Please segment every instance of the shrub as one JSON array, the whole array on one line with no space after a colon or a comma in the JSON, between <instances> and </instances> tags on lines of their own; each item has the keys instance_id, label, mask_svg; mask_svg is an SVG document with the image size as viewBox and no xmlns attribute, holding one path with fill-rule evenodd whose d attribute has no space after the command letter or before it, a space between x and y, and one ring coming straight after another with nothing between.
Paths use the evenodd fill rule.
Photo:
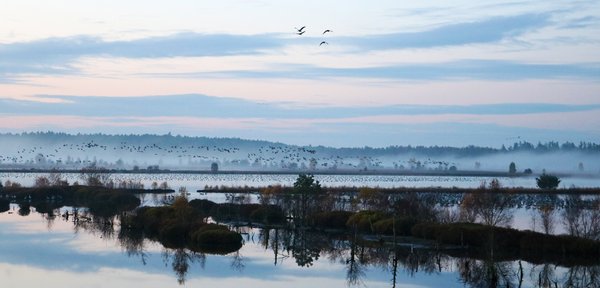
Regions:
<instances>
[{"instance_id":1,"label":"shrub","mask_svg":"<svg viewBox=\"0 0 600 288\"><path fill-rule=\"evenodd\" d=\"M285 215L283 211L278 206L269 206L261 207L253 211L250 215L250 219L253 221L267 224L276 223L281 223L285 221Z\"/></svg>"},{"instance_id":2,"label":"shrub","mask_svg":"<svg viewBox=\"0 0 600 288\"><path fill-rule=\"evenodd\" d=\"M165 247L170 248L177 248L182 247L186 244L188 227L183 223L176 221L170 220L162 222L162 223L159 229L159 238L161 242Z\"/></svg>"},{"instance_id":3,"label":"shrub","mask_svg":"<svg viewBox=\"0 0 600 288\"><path fill-rule=\"evenodd\" d=\"M0 213L2 213L10 210L10 202L8 200L4 199L0 199Z\"/></svg>"},{"instance_id":4,"label":"shrub","mask_svg":"<svg viewBox=\"0 0 600 288\"><path fill-rule=\"evenodd\" d=\"M218 205L216 203L209 200L203 199L194 199L189 202L190 206L192 207L203 214L205 214L209 212L216 205Z\"/></svg>"},{"instance_id":5,"label":"shrub","mask_svg":"<svg viewBox=\"0 0 600 288\"><path fill-rule=\"evenodd\" d=\"M224 230L211 230L192 234L189 246L190 250L201 253L218 254L223 255L238 251L242 246L243 240L240 234L235 232Z\"/></svg>"},{"instance_id":6,"label":"shrub","mask_svg":"<svg viewBox=\"0 0 600 288\"><path fill-rule=\"evenodd\" d=\"M215 230L229 231L228 227L227 226L211 223L202 225L193 233L192 234L196 233L200 233L208 231Z\"/></svg>"},{"instance_id":7,"label":"shrub","mask_svg":"<svg viewBox=\"0 0 600 288\"><path fill-rule=\"evenodd\" d=\"M401 236L407 236L411 235L411 230L413 226L417 223L417 219L410 217L400 217L395 219L393 218L389 218L377 221L373 225L373 232L379 234L390 235L394 235L394 225L396 230L396 235Z\"/></svg>"},{"instance_id":8,"label":"shrub","mask_svg":"<svg viewBox=\"0 0 600 288\"><path fill-rule=\"evenodd\" d=\"M26 203L22 203L18 205L20 206L20 207L18 211L18 214L22 216L26 216L30 214L31 210L30 204Z\"/></svg>"},{"instance_id":9,"label":"shrub","mask_svg":"<svg viewBox=\"0 0 600 288\"><path fill-rule=\"evenodd\" d=\"M541 189L556 189L561 181L557 176L546 174L544 173L537 178L536 177L537 186Z\"/></svg>"},{"instance_id":10,"label":"shrub","mask_svg":"<svg viewBox=\"0 0 600 288\"><path fill-rule=\"evenodd\" d=\"M514 162L511 162L509 166L509 173L511 174L515 174L517 171L516 166Z\"/></svg>"},{"instance_id":11,"label":"shrub","mask_svg":"<svg viewBox=\"0 0 600 288\"><path fill-rule=\"evenodd\" d=\"M373 233L373 224L378 221L389 217L388 214L382 212L376 211L360 211L349 218L346 224L346 226L350 228L354 228L358 229L358 231L366 233Z\"/></svg>"},{"instance_id":12,"label":"shrub","mask_svg":"<svg viewBox=\"0 0 600 288\"><path fill-rule=\"evenodd\" d=\"M346 224L351 216L355 214L353 212L345 211L330 211L328 212L323 212L312 215L309 218L309 220L315 227L329 229L346 229Z\"/></svg>"},{"instance_id":13,"label":"shrub","mask_svg":"<svg viewBox=\"0 0 600 288\"><path fill-rule=\"evenodd\" d=\"M191 239L193 246L198 247L236 247L235 251L241 247L243 239L239 233L227 230L219 229L211 229L203 231L199 230L192 234Z\"/></svg>"}]
</instances>

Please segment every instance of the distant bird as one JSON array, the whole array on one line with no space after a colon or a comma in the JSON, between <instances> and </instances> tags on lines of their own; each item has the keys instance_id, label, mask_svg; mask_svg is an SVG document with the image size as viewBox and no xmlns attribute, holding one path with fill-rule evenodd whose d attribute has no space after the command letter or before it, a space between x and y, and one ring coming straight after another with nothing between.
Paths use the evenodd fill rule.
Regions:
<instances>
[{"instance_id":1,"label":"distant bird","mask_svg":"<svg viewBox=\"0 0 600 288\"><path fill-rule=\"evenodd\" d=\"M306 31L302 31L307 27L305 26L303 26L299 29L295 27L295 29L299 32L303 33Z\"/></svg>"},{"instance_id":2,"label":"distant bird","mask_svg":"<svg viewBox=\"0 0 600 288\"><path fill-rule=\"evenodd\" d=\"M318 45L321 46L324 44L328 45L328 42L324 41L323 41Z\"/></svg>"},{"instance_id":3,"label":"distant bird","mask_svg":"<svg viewBox=\"0 0 600 288\"><path fill-rule=\"evenodd\" d=\"M328 29L326 30L321 34L325 34L329 32L334 32Z\"/></svg>"},{"instance_id":4,"label":"distant bird","mask_svg":"<svg viewBox=\"0 0 600 288\"><path fill-rule=\"evenodd\" d=\"M307 31L302 31L300 32L295 33L298 35L301 35L305 33Z\"/></svg>"}]
</instances>

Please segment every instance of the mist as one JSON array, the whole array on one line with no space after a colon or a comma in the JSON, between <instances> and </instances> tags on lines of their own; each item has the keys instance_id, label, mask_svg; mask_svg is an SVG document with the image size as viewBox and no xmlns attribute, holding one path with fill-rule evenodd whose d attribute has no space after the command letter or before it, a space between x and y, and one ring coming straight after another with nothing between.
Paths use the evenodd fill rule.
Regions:
<instances>
[{"instance_id":1,"label":"mist","mask_svg":"<svg viewBox=\"0 0 600 288\"><path fill-rule=\"evenodd\" d=\"M42 133L0 134L0 169L79 169L92 166L110 169L163 170L210 170L211 163L217 163L220 170L241 171L362 171L434 172L477 171L508 172L510 162L515 162L517 173L530 168L533 174L550 173L600 175L600 155L597 144L583 142L578 146L568 142L560 145L551 141L546 145L540 143L537 147L523 141L508 148L475 147L454 147L394 146L379 148L366 147L360 148L336 148L320 146L298 146L266 141L225 138L190 137L168 135L139 135L69 134L48 132Z\"/></svg>"}]
</instances>

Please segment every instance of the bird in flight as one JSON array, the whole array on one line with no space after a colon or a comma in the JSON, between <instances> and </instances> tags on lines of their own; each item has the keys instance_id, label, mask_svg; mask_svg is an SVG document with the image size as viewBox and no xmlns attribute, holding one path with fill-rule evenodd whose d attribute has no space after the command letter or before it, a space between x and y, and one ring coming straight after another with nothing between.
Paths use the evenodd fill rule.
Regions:
<instances>
[{"instance_id":1,"label":"bird in flight","mask_svg":"<svg viewBox=\"0 0 600 288\"><path fill-rule=\"evenodd\" d=\"M321 34L325 34L329 32L334 32L331 30L327 29Z\"/></svg>"},{"instance_id":2,"label":"bird in flight","mask_svg":"<svg viewBox=\"0 0 600 288\"><path fill-rule=\"evenodd\" d=\"M298 29L299 28L295 28L299 33L303 33L306 31L302 31L306 28L306 26L302 26L302 27Z\"/></svg>"},{"instance_id":3,"label":"bird in flight","mask_svg":"<svg viewBox=\"0 0 600 288\"><path fill-rule=\"evenodd\" d=\"M323 41L318 45L320 46L325 45L323 44L328 45L328 42L324 41Z\"/></svg>"},{"instance_id":4,"label":"bird in flight","mask_svg":"<svg viewBox=\"0 0 600 288\"><path fill-rule=\"evenodd\" d=\"M300 31L296 33L297 35L301 35L305 33L307 31Z\"/></svg>"}]
</instances>

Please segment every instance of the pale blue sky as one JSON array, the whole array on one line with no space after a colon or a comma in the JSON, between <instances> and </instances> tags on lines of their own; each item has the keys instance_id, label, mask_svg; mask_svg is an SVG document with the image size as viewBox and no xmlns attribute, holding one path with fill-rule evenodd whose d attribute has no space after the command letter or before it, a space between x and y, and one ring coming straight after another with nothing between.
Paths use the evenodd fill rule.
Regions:
<instances>
[{"instance_id":1,"label":"pale blue sky","mask_svg":"<svg viewBox=\"0 0 600 288\"><path fill-rule=\"evenodd\" d=\"M373 1L115 1L24 1L5 1L0 10L0 132L51 130L71 132L138 133L169 133L204 136L256 138L299 144L344 146L431 145L502 145L517 137L530 141L600 141L600 41L600 3L596 1ZM307 26L305 35L296 35L294 27ZM325 28L334 31L323 35Z\"/></svg>"}]
</instances>

